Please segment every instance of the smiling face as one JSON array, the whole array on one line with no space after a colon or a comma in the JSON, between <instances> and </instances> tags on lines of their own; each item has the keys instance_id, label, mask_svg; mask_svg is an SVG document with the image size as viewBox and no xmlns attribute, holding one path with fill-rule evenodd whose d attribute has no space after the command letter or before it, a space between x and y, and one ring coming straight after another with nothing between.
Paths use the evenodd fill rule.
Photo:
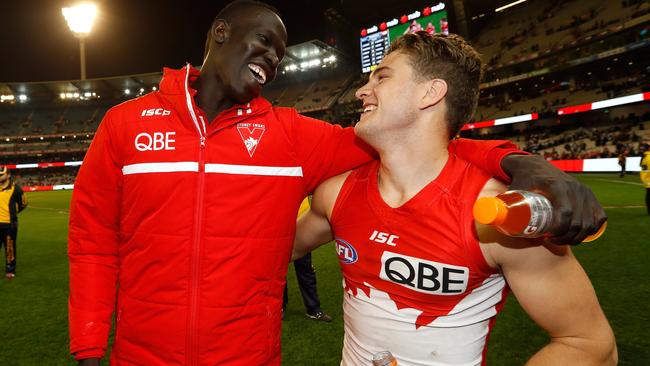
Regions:
<instances>
[{"instance_id":1,"label":"smiling face","mask_svg":"<svg viewBox=\"0 0 650 366\"><path fill-rule=\"evenodd\" d=\"M370 76L369 81L356 92L356 96L363 102L363 112L359 121L355 126L355 131L357 135L372 145L375 140L383 134L397 133L401 129L408 127L409 123L413 121L419 109L418 102L422 96L422 92L426 87L422 81L418 81L407 55L400 52L393 52L385 57Z\"/></svg>"},{"instance_id":2,"label":"smiling face","mask_svg":"<svg viewBox=\"0 0 650 366\"><path fill-rule=\"evenodd\" d=\"M238 104L245 103L260 95L262 87L270 82L276 77L277 67L284 55L286 47L287 35L284 25L278 15L267 9L260 7L252 6L241 12L229 23L218 20L213 24L211 37L217 42L218 46L209 51L206 63L211 63L214 67L216 76L221 82L225 90L225 97Z\"/></svg>"}]
</instances>

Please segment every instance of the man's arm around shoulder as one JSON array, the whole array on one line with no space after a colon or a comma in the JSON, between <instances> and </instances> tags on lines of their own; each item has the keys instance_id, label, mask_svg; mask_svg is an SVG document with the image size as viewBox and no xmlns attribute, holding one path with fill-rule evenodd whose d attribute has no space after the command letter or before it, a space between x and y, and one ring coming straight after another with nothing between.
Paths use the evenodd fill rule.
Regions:
<instances>
[{"instance_id":1,"label":"man's arm around shoulder","mask_svg":"<svg viewBox=\"0 0 650 366\"><path fill-rule=\"evenodd\" d=\"M300 216L297 222L297 227L292 256L292 260L298 259L333 239L330 223L331 214L338 195L343 184L349 173L349 172L328 179L317 187L313 195L310 209Z\"/></svg>"},{"instance_id":2,"label":"man's arm around shoulder","mask_svg":"<svg viewBox=\"0 0 650 366\"><path fill-rule=\"evenodd\" d=\"M553 220L550 230L553 235L548 241L554 244L579 244L588 236L596 233L607 219L607 215L590 189L571 176L563 172L539 156L531 155L517 149L515 145L508 141L502 140L489 140L453 139L449 146L449 150L504 182L509 183L511 189L542 192L551 202L555 208Z\"/></svg>"},{"instance_id":3,"label":"man's arm around shoulder","mask_svg":"<svg viewBox=\"0 0 650 366\"><path fill-rule=\"evenodd\" d=\"M607 215L590 188L581 183L575 178L557 168L538 155L523 155L511 154L502 159L501 164L505 172L513 178L509 188L531 191L542 192L551 202L554 208L552 224L550 230L553 236L546 241L553 244L579 244L588 236L596 233L607 220Z\"/></svg>"},{"instance_id":4,"label":"man's arm around shoulder","mask_svg":"<svg viewBox=\"0 0 650 366\"><path fill-rule=\"evenodd\" d=\"M617 361L617 352L613 332L599 304L594 290L589 279L569 247L543 243L539 240L525 240L505 236L488 227L478 225L477 229L483 253L491 266L500 268L517 299L529 316L548 333L551 339L550 343L541 349L528 361L527 365L615 365ZM491 180L483 189L480 196L494 196L506 189L501 183Z\"/></svg>"}]
</instances>

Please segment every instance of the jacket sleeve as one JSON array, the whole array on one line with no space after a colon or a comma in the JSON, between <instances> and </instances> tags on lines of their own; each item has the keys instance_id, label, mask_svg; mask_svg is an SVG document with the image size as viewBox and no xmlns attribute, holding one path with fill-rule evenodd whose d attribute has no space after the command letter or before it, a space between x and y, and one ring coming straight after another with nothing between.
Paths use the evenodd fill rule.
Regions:
<instances>
[{"instance_id":1,"label":"jacket sleeve","mask_svg":"<svg viewBox=\"0 0 650 366\"><path fill-rule=\"evenodd\" d=\"M69 313L70 349L77 360L94 357L101 358L105 353L112 315L115 307L116 286L119 263L118 253L119 223L122 182L121 166L117 162L115 150L116 143L111 133L111 110L104 118L88 150L76 179L72 198L69 227L68 250L70 278Z\"/></svg>"},{"instance_id":2,"label":"jacket sleeve","mask_svg":"<svg viewBox=\"0 0 650 366\"><path fill-rule=\"evenodd\" d=\"M311 194L316 187L324 180L359 166L375 158L377 153L364 142L355 136L353 128L346 128L301 115L292 109L293 119L293 142L300 160L306 185L306 194Z\"/></svg>"},{"instance_id":3,"label":"jacket sleeve","mask_svg":"<svg viewBox=\"0 0 650 366\"><path fill-rule=\"evenodd\" d=\"M509 141L505 140L478 140L459 138L451 141L449 145L449 152L454 153L461 158L480 168L489 174L505 183L511 183L511 178L503 170L501 166L502 159L508 155L513 154L529 154L518 149L516 145Z\"/></svg>"}]
</instances>

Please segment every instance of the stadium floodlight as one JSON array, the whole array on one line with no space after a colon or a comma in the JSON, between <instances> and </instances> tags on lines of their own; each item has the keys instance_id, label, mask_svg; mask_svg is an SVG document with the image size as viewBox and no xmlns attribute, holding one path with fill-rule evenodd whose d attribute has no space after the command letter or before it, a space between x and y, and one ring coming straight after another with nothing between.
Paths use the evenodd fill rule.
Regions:
<instances>
[{"instance_id":1,"label":"stadium floodlight","mask_svg":"<svg viewBox=\"0 0 650 366\"><path fill-rule=\"evenodd\" d=\"M85 39L91 32L97 13L97 8L95 4L89 3L83 3L72 7L62 8L62 13L66 20L70 29L73 33L75 37L79 39L80 49L80 58L81 80L86 80L85 49Z\"/></svg>"}]
</instances>

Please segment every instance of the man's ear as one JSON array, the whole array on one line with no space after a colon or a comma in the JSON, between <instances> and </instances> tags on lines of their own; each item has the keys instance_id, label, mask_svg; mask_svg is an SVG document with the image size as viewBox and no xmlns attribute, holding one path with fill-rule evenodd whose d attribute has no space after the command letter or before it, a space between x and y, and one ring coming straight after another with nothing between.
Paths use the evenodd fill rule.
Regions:
<instances>
[{"instance_id":1,"label":"man's ear","mask_svg":"<svg viewBox=\"0 0 650 366\"><path fill-rule=\"evenodd\" d=\"M435 105L439 103L446 95L448 90L448 86L445 80L439 79L432 79L425 83L426 90L425 94L420 101L419 106L420 109L425 109Z\"/></svg>"},{"instance_id":2,"label":"man's ear","mask_svg":"<svg viewBox=\"0 0 650 366\"><path fill-rule=\"evenodd\" d=\"M230 31L230 27L226 20L220 19L216 19L213 24L211 34L214 41L220 44L224 43L228 39Z\"/></svg>"}]
</instances>

